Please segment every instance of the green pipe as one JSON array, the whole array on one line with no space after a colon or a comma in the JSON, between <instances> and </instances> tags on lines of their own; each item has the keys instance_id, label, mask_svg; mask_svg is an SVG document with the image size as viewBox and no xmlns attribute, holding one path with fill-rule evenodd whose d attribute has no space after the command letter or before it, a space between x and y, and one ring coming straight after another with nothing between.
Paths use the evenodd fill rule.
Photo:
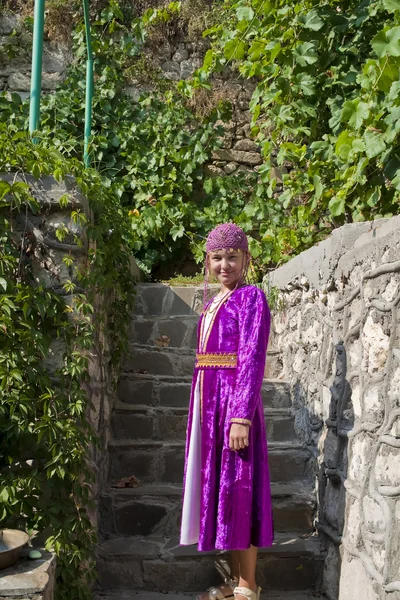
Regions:
<instances>
[{"instance_id":1,"label":"green pipe","mask_svg":"<svg viewBox=\"0 0 400 600\"><path fill-rule=\"evenodd\" d=\"M29 130L31 134L39 129L40 123L40 102L42 79L42 68L43 46L45 1L46 0L35 0L34 13L33 47L32 54L31 88L30 99ZM37 139L32 140L36 143Z\"/></svg>"},{"instance_id":2,"label":"green pipe","mask_svg":"<svg viewBox=\"0 0 400 600\"><path fill-rule=\"evenodd\" d=\"M92 113L92 104L94 91L93 70L93 60L90 25L89 12L89 5L88 0L83 0L84 8L84 14L86 38L87 50L86 77L86 87L85 110L84 139L84 161L85 167L90 167L89 146L91 133Z\"/></svg>"}]
</instances>

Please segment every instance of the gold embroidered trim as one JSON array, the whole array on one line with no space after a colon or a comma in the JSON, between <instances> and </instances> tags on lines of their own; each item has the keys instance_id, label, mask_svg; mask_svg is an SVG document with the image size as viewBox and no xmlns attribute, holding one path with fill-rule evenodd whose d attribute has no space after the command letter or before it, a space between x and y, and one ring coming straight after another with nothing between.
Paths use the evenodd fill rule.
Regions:
<instances>
[{"instance_id":1,"label":"gold embroidered trim","mask_svg":"<svg viewBox=\"0 0 400 600\"><path fill-rule=\"evenodd\" d=\"M247 419L237 418L231 418L230 423L241 424L251 426L252 424L252 422L251 421Z\"/></svg>"},{"instance_id":2,"label":"gold embroidered trim","mask_svg":"<svg viewBox=\"0 0 400 600\"><path fill-rule=\"evenodd\" d=\"M237 368L237 353L197 353L196 356L196 367L200 368L205 367L213 367L215 368L222 367Z\"/></svg>"},{"instance_id":3,"label":"gold embroidered trim","mask_svg":"<svg viewBox=\"0 0 400 600\"><path fill-rule=\"evenodd\" d=\"M200 371L200 420L201 426L203 423L203 408L204 388L204 371Z\"/></svg>"}]
</instances>

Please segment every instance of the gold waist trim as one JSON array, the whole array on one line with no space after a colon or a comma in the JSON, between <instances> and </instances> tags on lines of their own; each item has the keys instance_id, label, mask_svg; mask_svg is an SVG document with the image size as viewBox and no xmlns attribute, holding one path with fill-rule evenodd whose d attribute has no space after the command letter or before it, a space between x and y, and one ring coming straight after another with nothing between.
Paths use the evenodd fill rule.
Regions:
<instances>
[{"instance_id":1,"label":"gold waist trim","mask_svg":"<svg viewBox=\"0 0 400 600\"><path fill-rule=\"evenodd\" d=\"M237 368L237 353L197 353L196 356L196 368Z\"/></svg>"}]
</instances>

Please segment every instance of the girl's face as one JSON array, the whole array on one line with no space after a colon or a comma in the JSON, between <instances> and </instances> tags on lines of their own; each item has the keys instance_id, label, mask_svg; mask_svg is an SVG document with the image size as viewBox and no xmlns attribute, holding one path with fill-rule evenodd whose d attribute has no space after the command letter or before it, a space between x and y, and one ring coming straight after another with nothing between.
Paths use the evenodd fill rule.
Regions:
<instances>
[{"instance_id":1,"label":"girl's face","mask_svg":"<svg viewBox=\"0 0 400 600\"><path fill-rule=\"evenodd\" d=\"M220 283L229 288L233 289L241 275L242 271L244 256L243 252L239 252L231 249L221 249L223 250L214 251L209 253L209 261L210 269L217 278Z\"/></svg>"}]
</instances>

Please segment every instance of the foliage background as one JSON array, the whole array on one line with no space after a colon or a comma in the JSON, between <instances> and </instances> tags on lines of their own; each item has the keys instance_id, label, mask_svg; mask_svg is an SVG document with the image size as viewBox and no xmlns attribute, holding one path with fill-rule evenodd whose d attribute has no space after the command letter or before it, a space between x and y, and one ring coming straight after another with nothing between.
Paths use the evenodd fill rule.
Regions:
<instances>
[{"instance_id":1,"label":"foliage background","mask_svg":"<svg viewBox=\"0 0 400 600\"><path fill-rule=\"evenodd\" d=\"M110 353L117 365L124 348L129 312L132 305L134 289L129 267L130 254L127 249L125 227L127 216L120 207L119 198L95 170L85 170L80 162L66 159L57 151L34 145L25 132L12 133L4 124L0 124L0 172L14 174L10 181L0 180L0 520L2 527L13 527L40 532L46 541L46 546L57 554L57 598L75 600L91 597L89 587L94 577L94 550L96 535L90 519L94 502L92 486L94 476L88 462L91 449L98 441L88 419L89 399L85 389L90 354L95 343L97 352L104 354L101 343L103 327L107 326L106 337ZM24 177L28 172L35 176L52 175L62 182L67 175L73 175L79 187L88 198L93 218L90 222L76 209L71 212L71 230L64 225L56 233L60 241L71 234L78 222L84 227L91 247L85 267L75 264L72 254L67 252L63 260L72 275L64 284L64 294L37 284L34 280L29 257L34 251L35 237L26 222L30 214L40 214L41 209ZM62 341L65 350L56 373L49 373L45 364L53 340ZM25 224L23 239L15 228L18 214ZM65 195L59 201L65 211L69 198ZM99 299L105 297L108 303L102 311ZM93 315L95 299L97 310Z\"/></svg>"},{"instance_id":2,"label":"foliage background","mask_svg":"<svg viewBox=\"0 0 400 600\"><path fill-rule=\"evenodd\" d=\"M91 269L81 281L89 292L117 288L121 298L113 308L116 332L126 318L131 292L124 275L128 246L149 276L161 265L173 261L178 265L191 257L201 262L205 234L220 221L233 220L247 230L259 276L319 241L341 224L399 214L400 172L400 0L245 0L195 4L195 0L158 6L141 5L135 13L131 3L101 0L91 3L95 59L95 91L91 149L93 170L85 172L82 167L85 63L85 44L80 3L50 0L47 31L50 38L72 38L74 59L65 81L54 95L44 96L39 146L34 147L23 133L27 127L28 106L16 95L0 97L0 170L53 174L60 180L67 172L74 173L97 214L96 226L88 231L100 250L91 259ZM28 273L21 278L20 249L10 234L10 214L28 202L35 209L28 188L2 189L0 330L4 351L0 351L2 389L0 415L6 437L2 437L1 506L5 520L22 514L25 525L60 532L51 540L60 556L59 587L65 598L89 598L87 586L93 565L90 559L94 538L85 510L88 490L78 482L87 447L79 444L83 433L88 442L92 436L84 417L88 399L82 396L80 383L87 373L86 351L94 339L91 296L78 297L78 331L69 328L60 299L50 292L32 288ZM236 175L209 179L203 167L220 144L220 122L231 119L231 105L213 93L214 76L229 71L233 77L253 80L257 86L248 107L252 114L252 136L262 149L263 163L254 176ZM191 80L172 85L147 61L152 43L164 35L201 30L210 44L203 65ZM64 389L54 390L41 366L51 336L64 332L69 350L65 358L65 377L73 396ZM32 443L45 461L44 469L10 475L5 466L12 465ZM124 93L127 81L132 77L150 80L154 90L135 102ZM23 5L27 31L31 30L30 3ZM276 174L284 167L283 191L279 191ZM59 452L67 430L70 435L66 453ZM17 0L7 3L8 9L21 10ZM12 59L15 44L4 49ZM73 24L61 30L58 22ZM19 352L23 345L35 351ZM207 104L198 105L206 93Z\"/></svg>"}]
</instances>

